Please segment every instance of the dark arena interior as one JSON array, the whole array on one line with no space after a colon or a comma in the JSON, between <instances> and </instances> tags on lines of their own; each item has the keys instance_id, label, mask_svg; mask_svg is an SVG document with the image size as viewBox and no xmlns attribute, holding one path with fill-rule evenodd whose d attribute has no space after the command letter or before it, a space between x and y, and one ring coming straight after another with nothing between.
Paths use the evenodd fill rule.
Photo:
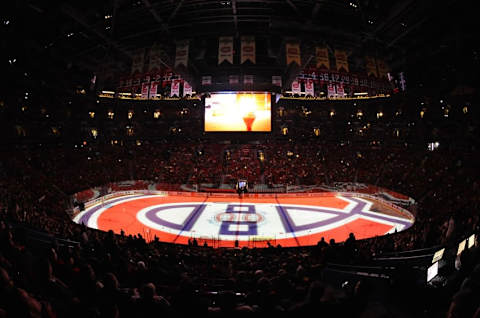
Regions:
<instances>
[{"instance_id":1,"label":"dark arena interior","mask_svg":"<svg viewBox=\"0 0 480 318\"><path fill-rule=\"evenodd\" d=\"M157 0L59 1L21 0L0 3L0 68L3 81L0 90L0 318L191 317L417 317L480 317L479 184L479 123L480 25L473 1L353 0Z\"/></svg>"}]
</instances>

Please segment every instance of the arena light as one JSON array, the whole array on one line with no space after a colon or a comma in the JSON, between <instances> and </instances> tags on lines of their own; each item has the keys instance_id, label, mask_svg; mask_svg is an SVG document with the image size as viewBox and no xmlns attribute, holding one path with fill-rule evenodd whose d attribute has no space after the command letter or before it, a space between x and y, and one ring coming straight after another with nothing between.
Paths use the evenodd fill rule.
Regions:
<instances>
[{"instance_id":1,"label":"arena light","mask_svg":"<svg viewBox=\"0 0 480 318\"><path fill-rule=\"evenodd\" d=\"M354 96L364 96L368 95L368 92L358 92L354 93Z\"/></svg>"},{"instance_id":2,"label":"arena light","mask_svg":"<svg viewBox=\"0 0 480 318\"><path fill-rule=\"evenodd\" d=\"M435 277L438 275L438 262L436 262L427 269L427 282L429 282Z\"/></svg>"},{"instance_id":3,"label":"arena light","mask_svg":"<svg viewBox=\"0 0 480 318\"><path fill-rule=\"evenodd\" d=\"M437 262L442 259L445 251L445 248L443 248L441 249L436 252L435 253L432 260L432 264Z\"/></svg>"},{"instance_id":4,"label":"arena light","mask_svg":"<svg viewBox=\"0 0 480 318\"><path fill-rule=\"evenodd\" d=\"M427 148L429 151L433 151L437 149L440 145L441 144L437 141L438 142L431 142L427 144Z\"/></svg>"},{"instance_id":5,"label":"arena light","mask_svg":"<svg viewBox=\"0 0 480 318\"><path fill-rule=\"evenodd\" d=\"M475 245L475 241L476 237L475 234L472 234L468 239L468 248L470 248L474 246Z\"/></svg>"},{"instance_id":6,"label":"arena light","mask_svg":"<svg viewBox=\"0 0 480 318\"><path fill-rule=\"evenodd\" d=\"M459 255L465 250L466 244L466 240L464 240L459 243L457 251L457 255Z\"/></svg>"}]
</instances>

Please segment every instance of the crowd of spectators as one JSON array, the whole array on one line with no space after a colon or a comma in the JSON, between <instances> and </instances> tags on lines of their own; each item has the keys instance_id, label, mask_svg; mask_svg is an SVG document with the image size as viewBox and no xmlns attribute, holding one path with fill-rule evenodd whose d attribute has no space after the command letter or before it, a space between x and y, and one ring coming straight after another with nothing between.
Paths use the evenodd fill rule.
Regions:
<instances>
[{"instance_id":1,"label":"crowd of spectators","mask_svg":"<svg viewBox=\"0 0 480 318\"><path fill-rule=\"evenodd\" d=\"M409 242L402 242L402 246L411 248L428 246L437 243L442 243L456 233L462 233L478 222L479 195L478 170L476 166L476 153L441 150L430 151L407 146L391 147L380 145L359 145L344 143L302 143L288 142L282 143L278 140L264 143L239 145L210 142L177 144L168 142L125 145L85 145L68 148L44 147L12 149L2 152L2 168L5 172L3 182L6 201L15 202L13 208L24 210L23 206L31 202L47 207L51 214L62 215L66 208L65 203L70 195L83 190L117 181L130 180L147 180L157 183L194 185L204 183L211 185L233 184L239 179L246 179L250 185L261 184L272 186L277 184L292 185L310 185L331 184L335 182L358 182L386 188L411 197L417 201L418 213L415 226L423 229L408 236ZM449 220L454 223L455 231L447 234Z\"/></svg>"},{"instance_id":2,"label":"crowd of spectators","mask_svg":"<svg viewBox=\"0 0 480 318\"><path fill-rule=\"evenodd\" d=\"M205 142L199 145L145 144L140 146L74 147L70 150L53 148L11 150L2 154L1 174L2 244L1 262L3 302L0 307L9 316L73 317L78 316L128 316L136 312L148 313L161 312L167 315L192 315L201 311L210 316L302 313L315 308L323 310L327 316L359 316L362 311L397 311L396 304L374 305L368 292L367 282L359 281L359 286L351 291L328 284L323 276L325 264L329 261L345 262L365 262L382 253L453 243L457 238L478 226L479 184L474 154L464 154L395 148L387 149L376 146L368 148L344 144L324 144L320 145L271 142L253 145L229 145ZM86 188L112 181L135 179L152 179L159 182L213 182L212 173L236 175L247 161L249 174L238 176L251 178L251 182L311 184L327 183L332 180L364 182L385 187L415 197L418 203L416 223L411 230L387 236L355 242L355 257L334 242L315 248L251 250L214 250L210 248L173 246L158 242L147 244L141 236L125 237L96 231L73 224L65 213L67 195ZM53 243L46 254L39 253L18 227L11 228L11 224L20 224L80 243L72 245ZM478 281L478 268L474 269L474 254L470 269L455 279L450 295L456 291L451 310L465 305ZM474 310L470 301L467 310Z\"/></svg>"},{"instance_id":3,"label":"crowd of spectators","mask_svg":"<svg viewBox=\"0 0 480 318\"><path fill-rule=\"evenodd\" d=\"M467 250L462 256L462 266L445 288L434 291L398 277L381 286L367 279L356 279L341 285L328 276L328 263L370 264L376 256L388 253L437 246L454 246L464 234L478 232L480 192L477 149L443 147L429 152L424 145L405 142L383 143L377 135L359 142L302 137L299 133L248 143L221 143L213 138L197 135L193 138L170 137L154 141L94 143L88 142L75 145L20 145L0 151L0 317L121 317L154 315L175 316L205 315L213 317L234 316L288 316L318 311L329 317L440 317L473 317L479 304L475 295L480 285L477 249ZM347 243L321 242L317 246L297 248L272 247L264 249L214 249L210 247L172 245L155 241L148 243L141 235L127 236L93 230L73 223L66 212L71 208L70 195L86 189L124 180L147 180L160 184L207 184L211 187L234 183L239 179L245 179L251 184L264 184L269 189L277 185L329 185L335 182L357 182L383 187L416 199L416 222L408 231L359 241L352 238ZM32 230L45 239L30 239ZM405 309L405 301L413 304Z\"/></svg>"}]
</instances>

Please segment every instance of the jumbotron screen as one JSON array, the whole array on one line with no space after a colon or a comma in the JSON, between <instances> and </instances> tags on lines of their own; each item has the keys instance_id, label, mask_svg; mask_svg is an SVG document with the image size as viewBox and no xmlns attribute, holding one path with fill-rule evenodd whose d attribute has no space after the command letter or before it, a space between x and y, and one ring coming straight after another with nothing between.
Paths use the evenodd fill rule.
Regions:
<instances>
[{"instance_id":1,"label":"jumbotron screen","mask_svg":"<svg viewBox=\"0 0 480 318\"><path fill-rule=\"evenodd\" d=\"M271 132L271 94L267 92L219 92L217 93L212 93L205 100L205 118L204 127L206 132Z\"/></svg>"}]
</instances>

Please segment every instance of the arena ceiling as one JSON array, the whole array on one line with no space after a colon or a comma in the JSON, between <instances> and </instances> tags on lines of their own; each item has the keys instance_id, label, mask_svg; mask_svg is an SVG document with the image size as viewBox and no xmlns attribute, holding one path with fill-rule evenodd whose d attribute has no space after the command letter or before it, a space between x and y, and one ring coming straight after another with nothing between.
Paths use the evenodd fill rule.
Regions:
<instances>
[{"instance_id":1,"label":"arena ceiling","mask_svg":"<svg viewBox=\"0 0 480 318\"><path fill-rule=\"evenodd\" d=\"M219 35L254 35L264 41L274 56L287 37L327 44L337 47L355 49L360 52L380 51L392 65L405 62L405 53L409 50L421 52L432 52L431 43L438 47L441 37L463 18L459 13L449 20L453 12L466 7L457 5L456 1L374 0L121 0L99 1L92 0L78 1L72 0L62 1L23 0L10 3L10 7L1 10L2 26L2 60L11 63L12 59L28 64L28 68L41 69L45 67L44 59L53 59L61 62L59 68L75 69L94 72L102 65L112 64L119 69L127 70L130 65L133 51L140 47L148 47L155 43L164 47L169 54L173 55L176 39L190 39L194 42L191 48L201 53L200 48L211 48L214 52ZM461 31L457 30L453 35L454 39Z\"/></svg>"}]
</instances>

